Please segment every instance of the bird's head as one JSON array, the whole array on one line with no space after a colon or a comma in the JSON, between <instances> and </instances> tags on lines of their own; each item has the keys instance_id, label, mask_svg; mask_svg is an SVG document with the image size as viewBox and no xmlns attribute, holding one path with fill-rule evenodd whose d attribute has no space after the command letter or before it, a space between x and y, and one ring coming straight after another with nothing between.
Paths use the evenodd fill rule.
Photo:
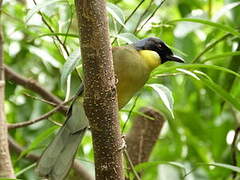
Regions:
<instances>
[{"instance_id":1,"label":"bird's head","mask_svg":"<svg viewBox=\"0 0 240 180\"><path fill-rule=\"evenodd\" d=\"M163 63L169 61L174 61L182 63L185 61L183 59L173 54L173 53L169 47L162 41L158 38L154 37L149 37L151 38L146 38L142 40L140 40L133 44L136 50L151 50L157 52L161 59L161 63Z\"/></svg>"}]
</instances>

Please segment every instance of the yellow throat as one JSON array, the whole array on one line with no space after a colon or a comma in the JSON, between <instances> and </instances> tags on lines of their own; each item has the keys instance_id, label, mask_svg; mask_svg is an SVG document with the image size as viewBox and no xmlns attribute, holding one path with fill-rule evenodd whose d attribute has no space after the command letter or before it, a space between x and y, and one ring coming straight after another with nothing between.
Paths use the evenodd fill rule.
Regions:
<instances>
[{"instance_id":1,"label":"yellow throat","mask_svg":"<svg viewBox=\"0 0 240 180\"><path fill-rule=\"evenodd\" d=\"M145 59L145 61L149 67L150 69L154 69L155 68L161 64L161 59L158 53L154 51L150 50L140 50L139 52L141 56Z\"/></svg>"}]
</instances>

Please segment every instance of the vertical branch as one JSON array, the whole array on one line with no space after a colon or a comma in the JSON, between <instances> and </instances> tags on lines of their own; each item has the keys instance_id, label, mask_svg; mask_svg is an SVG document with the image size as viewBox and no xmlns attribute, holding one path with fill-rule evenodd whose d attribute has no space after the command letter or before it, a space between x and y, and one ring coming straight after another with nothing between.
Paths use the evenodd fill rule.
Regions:
<instances>
[{"instance_id":1,"label":"vertical branch","mask_svg":"<svg viewBox=\"0 0 240 180\"><path fill-rule=\"evenodd\" d=\"M212 15L212 0L208 0L208 18L211 19Z\"/></svg>"},{"instance_id":2,"label":"vertical branch","mask_svg":"<svg viewBox=\"0 0 240 180\"><path fill-rule=\"evenodd\" d=\"M141 109L141 112L146 115L150 117L148 118L144 116L136 116L136 117L133 121L133 125L126 137L127 149L129 155L131 160L131 162L134 166L141 163L146 162L147 162L153 149L153 148L157 141L162 128L165 120L163 116L158 112L150 108L145 107ZM152 118L154 119L149 119Z\"/></svg>"},{"instance_id":3,"label":"vertical branch","mask_svg":"<svg viewBox=\"0 0 240 180\"><path fill-rule=\"evenodd\" d=\"M2 30L2 26L1 28L2 22L0 18L0 178L15 178L14 172L13 169L9 152L8 141L8 136L7 125L5 121L4 104L4 89L5 83L4 76L3 57L3 43ZM0 0L0 10L2 7L2 0ZM0 13L0 17L1 19L1 15Z\"/></svg>"},{"instance_id":4,"label":"vertical branch","mask_svg":"<svg viewBox=\"0 0 240 180\"><path fill-rule=\"evenodd\" d=\"M115 81L112 58L111 47L109 40L109 34L107 17L106 12L106 2L103 0L75 0L80 35L81 49L83 62L85 85L85 89L84 108L90 124L93 138L94 157L95 161L96 177L97 180L107 179L110 180L123 180L122 153L119 149L121 147L122 139L121 139L119 122L117 118L117 113L118 109L117 105Z\"/></svg>"},{"instance_id":5,"label":"vertical branch","mask_svg":"<svg viewBox=\"0 0 240 180\"><path fill-rule=\"evenodd\" d=\"M232 158L232 165L234 166L238 166L237 159L237 149L236 147L237 139L239 135L240 131L240 127L237 127L235 130L234 138L231 146ZM237 176L237 172L233 171L232 173L232 177L234 180Z\"/></svg>"}]
</instances>

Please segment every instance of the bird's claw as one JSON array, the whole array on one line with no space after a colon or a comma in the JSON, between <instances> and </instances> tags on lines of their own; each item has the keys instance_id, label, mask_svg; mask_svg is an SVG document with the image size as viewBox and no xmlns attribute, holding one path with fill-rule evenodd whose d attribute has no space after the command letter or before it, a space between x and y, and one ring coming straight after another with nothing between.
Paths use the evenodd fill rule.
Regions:
<instances>
[{"instance_id":1,"label":"bird's claw","mask_svg":"<svg viewBox=\"0 0 240 180\"><path fill-rule=\"evenodd\" d=\"M127 145L125 139L125 135L122 135L122 143L120 147L119 146L118 151L121 151L126 149L127 147Z\"/></svg>"}]
</instances>

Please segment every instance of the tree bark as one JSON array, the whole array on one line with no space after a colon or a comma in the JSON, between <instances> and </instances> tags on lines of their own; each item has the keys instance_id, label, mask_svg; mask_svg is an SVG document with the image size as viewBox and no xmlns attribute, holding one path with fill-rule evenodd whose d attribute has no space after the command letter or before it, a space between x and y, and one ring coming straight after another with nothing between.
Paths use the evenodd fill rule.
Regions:
<instances>
[{"instance_id":1,"label":"tree bark","mask_svg":"<svg viewBox=\"0 0 240 180\"><path fill-rule=\"evenodd\" d=\"M147 162L153 149L153 148L157 141L163 125L165 120L163 116L158 112L150 108L141 108L141 112L142 112L146 115L154 119L154 120L148 118L140 115L136 117L133 121L133 125L130 130L126 137L127 149L129 155L132 162L134 166L141 163L146 162Z\"/></svg>"},{"instance_id":2,"label":"tree bark","mask_svg":"<svg viewBox=\"0 0 240 180\"><path fill-rule=\"evenodd\" d=\"M119 122L117 118L118 107L117 106L116 89L112 58L111 45L110 47L108 24L106 12L106 2L103 0L75 0L80 34L81 50L83 62L85 89L84 105L85 111L90 123L93 139L94 157L95 161L96 177L97 180L102 180L106 179L111 180L123 180L122 153L120 149L122 143L122 139L120 133Z\"/></svg>"},{"instance_id":3,"label":"tree bark","mask_svg":"<svg viewBox=\"0 0 240 180\"><path fill-rule=\"evenodd\" d=\"M7 125L5 121L4 102L4 92L5 82L4 78L3 55L3 40L1 28L1 23L2 21L0 19L0 178L15 178L10 156L9 152L8 141L8 136ZM0 0L0 10L2 7L2 0ZM0 13L0 17L1 19L1 15Z\"/></svg>"}]
</instances>

